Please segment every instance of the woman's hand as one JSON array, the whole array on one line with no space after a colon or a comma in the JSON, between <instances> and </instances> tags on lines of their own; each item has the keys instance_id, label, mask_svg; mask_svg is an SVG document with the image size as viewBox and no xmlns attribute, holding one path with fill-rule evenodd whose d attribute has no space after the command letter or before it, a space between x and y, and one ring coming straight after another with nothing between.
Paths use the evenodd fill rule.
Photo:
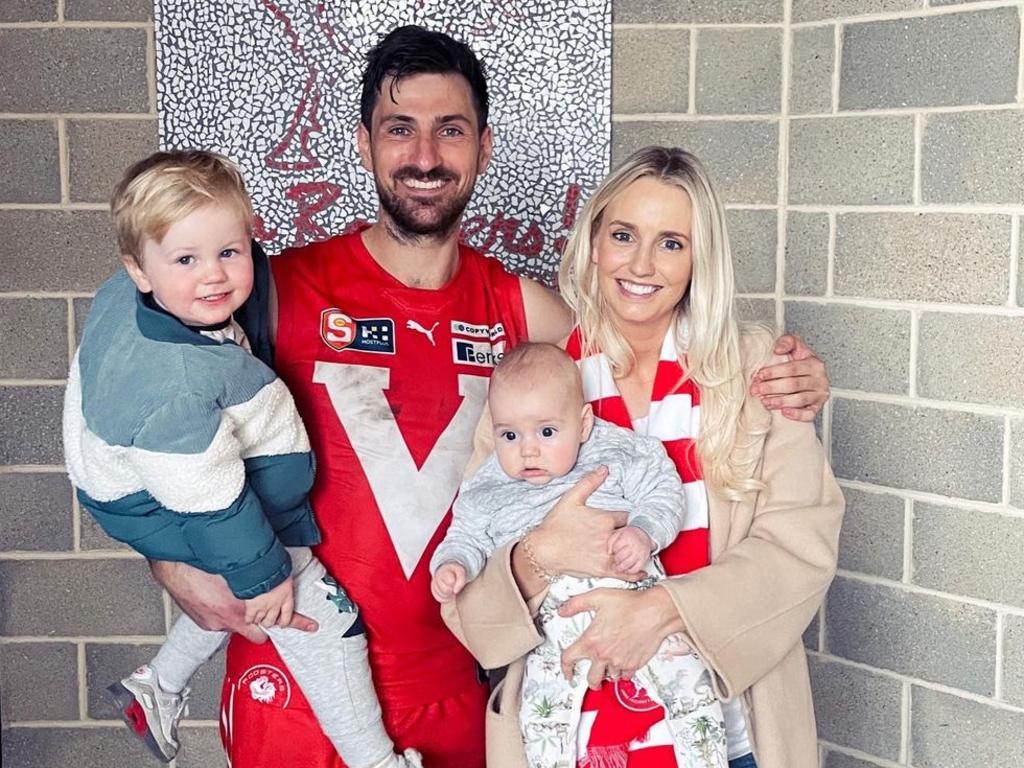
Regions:
<instances>
[{"instance_id":1,"label":"woman's hand","mask_svg":"<svg viewBox=\"0 0 1024 768\"><path fill-rule=\"evenodd\" d=\"M655 587L644 591L604 588L594 590L570 599L559 608L559 615L569 617L585 611L593 612L591 624L579 639L562 652L562 673L571 681L576 664L581 660L589 659L591 664L587 677L588 686L596 691L605 679L628 679L654 656L663 640L671 634L684 631L683 622L667 590Z\"/></svg>"},{"instance_id":2,"label":"woman's hand","mask_svg":"<svg viewBox=\"0 0 1024 768\"><path fill-rule=\"evenodd\" d=\"M765 408L771 410L780 410L785 417L797 421L812 421L830 396L830 384L824 364L806 344L798 334L783 335L776 341L773 352L778 355L790 355L792 359L788 362L762 368L754 374L751 394L759 396Z\"/></svg>"}]
</instances>

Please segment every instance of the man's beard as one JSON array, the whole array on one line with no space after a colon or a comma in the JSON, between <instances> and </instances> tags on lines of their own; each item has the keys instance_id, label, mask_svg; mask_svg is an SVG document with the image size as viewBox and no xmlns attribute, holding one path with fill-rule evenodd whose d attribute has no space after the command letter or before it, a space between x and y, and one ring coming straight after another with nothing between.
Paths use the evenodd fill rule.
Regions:
<instances>
[{"instance_id":1,"label":"man's beard","mask_svg":"<svg viewBox=\"0 0 1024 768\"><path fill-rule=\"evenodd\" d=\"M414 241L423 239L442 240L450 236L457 226L472 194L472 186L462 195L440 199L428 204L402 197L388 189L375 177L376 186L382 209L388 214L390 228L398 239L404 241ZM415 169L400 168L394 175L396 185L409 178L424 182L441 180L454 181L458 178L445 168L440 167L423 174ZM428 208L433 214L425 217L419 214Z\"/></svg>"}]
</instances>

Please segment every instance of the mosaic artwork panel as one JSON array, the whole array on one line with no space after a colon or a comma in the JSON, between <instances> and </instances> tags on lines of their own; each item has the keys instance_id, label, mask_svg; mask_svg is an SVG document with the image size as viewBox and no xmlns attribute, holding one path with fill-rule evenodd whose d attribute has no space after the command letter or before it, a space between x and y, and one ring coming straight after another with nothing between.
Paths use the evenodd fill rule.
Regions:
<instances>
[{"instance_id":1,"label":"mosaic artwork panel","mask_svg":"<svg viewBox=\"0 0 1024 768\"><path fill-rule=\"evenodd\" d=\"M581 201L608 171L610 138L611 0L546 1L542 0L359 0L347 2L288 0L156 0L155 9L158 108L161 145L165 148L203 147L223 152L243 165L258 216L258 234L271 252L338 234L361 221L375 220L377 203L371 175L360 166L355 142L361 73L366 52L389 30L408 22L443 31L469 44L486 65L491 97L491 124L496 138L492 166L479 181L463 222L463 236L472 244L499 256L513 271L552 283L560 249Z\"/></svg>"}]
</instances>

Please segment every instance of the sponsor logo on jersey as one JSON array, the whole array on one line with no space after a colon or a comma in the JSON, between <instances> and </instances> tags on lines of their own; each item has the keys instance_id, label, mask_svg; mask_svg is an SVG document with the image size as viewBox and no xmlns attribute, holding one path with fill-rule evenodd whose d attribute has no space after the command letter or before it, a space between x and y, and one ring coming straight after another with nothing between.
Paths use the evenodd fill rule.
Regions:
<instances>
[{"instance_id":1,"label":"sponsor logo on jersey","mask_svg":"<svg viewBox=\"0 0 1024 768\"><path fill-rule=\"evenodd\" d=\"M353 318L335 307L322 310L320 329L321 339L333 350L339 352L349 349L384 354L395 354L395 344L394 321L389 318Z\"/></svg>"},{"instance_id":2,"label":"sponsor logo on jersey","mask_svg":"<svg viewBox=\"0 0 1024 768\"><path fill-rule=\"evenodd\" d=\"M492 368L501 360L504 355L506 344L504 340L493 343L483 341L479 342L461 339L452 339L453 359L457 364L471 365L471 366Z\"/></svg>"},{"instance_id":3,"label":"sponsor logo on jersey","mask_svg":"<svg viewBox=\"0 0 1024 768\"><path fill-rule=\"evenodd\" d=\"M494 341L505 336L505 330L503 324L499 323L493 326L474 324L453 320L451 323L451 331L452 335L474 338L487 339L493 342Z\"/></svg>"},{"instance_id":4,"label":"sponsor logo on jersey","mask_svg":"<svg viewBox=\"0 0 1024 768\"><path fill-rule=\"evenodd\" d=\"M632 680L617 680L614 684L616 697L622 706L629 710L637 712L646 712L660 707L661 706L648 695L646 689L638 685Z\"/></svg>"},{"instance_id":5,"label":"sponsor logo on jersey","mask_svg":"<svg viewBox=\"0 0 1024 768\"><path fill-rule=\"evenodd\" d=\"M283 709L287 707L290 700L291 688L289 678L279 669L273 665L260 664L251 667L242 674L236 685L237 690L248 692L252 699L259 703Z\"/></svg>"}]
</instances>

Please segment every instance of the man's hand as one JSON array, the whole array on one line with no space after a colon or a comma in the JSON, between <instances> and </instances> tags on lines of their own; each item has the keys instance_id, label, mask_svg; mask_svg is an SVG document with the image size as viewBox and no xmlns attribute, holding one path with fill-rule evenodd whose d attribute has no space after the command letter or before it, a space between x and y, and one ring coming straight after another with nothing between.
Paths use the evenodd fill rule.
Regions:
<instances>
[{"instance_id":1,"label":"man's hand","mask_svg":"<svg viewBox=\"0 0 1024 768\"><path fill-rule=\"evenodd\" d=\"M461 564L453 562L446 562L438 568L431 581L431 591L434 598L440 603L448 602L460 593L466 584L466 570Z\"/></svg>"},{"instance_id":2,"label":"man's hand","mask_svg":"<svg viewBox=\"0 0 1024 768\"><path fill-rule=\"evenodd\" d=\"M245 603L234 596L221 576L210 574L182 563L151 560L149 564L154 576L168 591L180 607L201 627L208 630L234 632L255 643L266 642L267 636L260 628L245 622ZM304 631L316 631L318 627L316 622L298 613L293 613L290 627Z\"/></svg>"},{"instance_id":3,"label":"man's hand","mask_svg":"<svg viewBox=\"0 0 1024 768\"><path fill-rule=\"evenodd\" d=\"M245 619L248 624L255 624L265 628L276 626L286 627L290 624L294 609L294 580L291 576L269 591L256 597L245 600Z\"/></svg>"},{"instance_id":4,"label":"man's hand","mask_svg":"<svg viewBox=\"0 0 1024 768\"><path fill-rule=\"evenodd\" d=\"M760 397L763 405L770 410L780 410L785 417L797 421L812 421L830 396L830 384L824 364L797 334L789 334L780 337L776 342L773 351L776 355L790 355L791 361L764 367L755 373L751 387L751 394Z\"/></svg>"}]
</instances>

